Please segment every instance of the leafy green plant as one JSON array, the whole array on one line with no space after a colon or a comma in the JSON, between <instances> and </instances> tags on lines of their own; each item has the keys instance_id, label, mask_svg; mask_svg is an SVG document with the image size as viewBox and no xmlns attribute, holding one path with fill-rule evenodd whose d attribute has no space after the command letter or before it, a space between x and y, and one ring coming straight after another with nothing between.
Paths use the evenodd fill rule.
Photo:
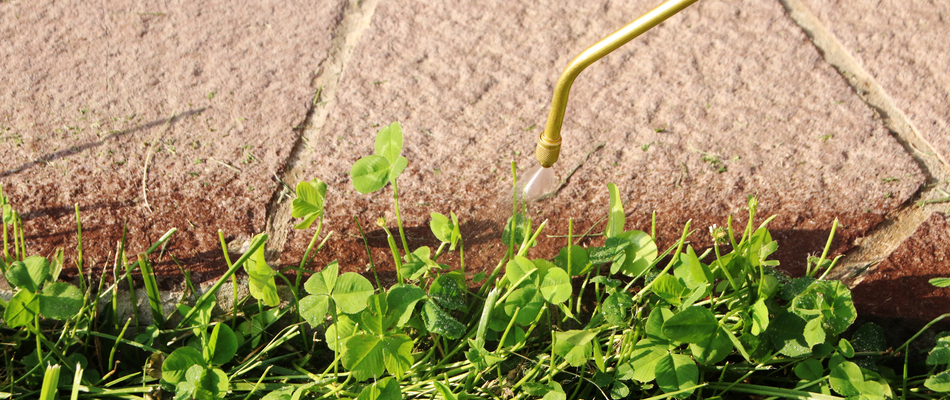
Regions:
<instances>
[{"instance_id":1,"label":"leafy green plant","mask_svg":"<svg viewBox=\"0 0 950 400\"><path fill-rule=\"evenodd\" d=\"M45 257L31 256L21 261L14 261L6 271L5 277L10 284L16 288L15 294L6 306L4 313L4 319L10 327L31 326L38 330L38 316L61 321L66 320L77 315L83 306L83 295L77 287L71 284L57 281L61 266L57 263L51 264Z\"/></svg>"},{"instance_id":2,"label":"leafy green plant","mask_svg":"<svg viewBox=\"0 0 950 400\"><path fill-rule=\"evenodd\" d=\"M745 227L736 232L731 215L723 226L710 226L708 238L699 238L688 221L679 239L661 248L656 236L656 214L648 231L628 228L619 187L608 183L609 202L602 238L579 247L569 220L567 240L554 254L531 254L548 223L532 221L529 205L513 194L511 213L499 239L507 251L492 269L473 274L466 267L460 221L454 213L431 213L429 227L440 246L409 248L399 212L398 176L407 168L401 127L396 122L378 131L373 154L359 159L350 171L353 187L366 195L391 184L401 249L383 219L376 220L385 232L399 282L384 288L336 261L310 269L308 263L321 235L328 186L318 179L298 183L293 208L297 230L317 226L292 284L283 274L265 261L267 235L255 235L245 253L232 264L220 235L228 270L204 293L184 297L175 307L179 315L164 316L150 262L170 255L154 252L176 232L172 229L131 263L125 260L124 238L118 251L111 285L103 277L82 289L57 280L65 260L61 252L50 259L25 256L22 224L0 192L4 229L11 225L13 249L0 258L0 270L16 290L6 304L0 334L5 344L5 363L0 371L0 398L54 398L59 391L69 391L73 398L135 398L295 400L305 398L395 399L468 398L563 400L597 398L734 398L740 396L837 399L938 398L950 392L950 336L941 333L926 356L911 359L911 343L942 318L935 320L902 345L891 349L880 327L870 323L852 329L857 316L848 287L825 279L838 260L828 258L831 237L820 257L808 257L805 276L792 279L780 272L772 258L779 246L767 229L772 217L756 224L757 199L749 197ZM116 289L134 271L142 272L154 322L144 327L118 315ZM218 290L242 267L248 274L249 297L235 300L229 311L216 309ZM293 298L280 298L276 277L290 286ZM457 251L458 265L439 260L444 254Z\"/></svg>"}]
</instances>

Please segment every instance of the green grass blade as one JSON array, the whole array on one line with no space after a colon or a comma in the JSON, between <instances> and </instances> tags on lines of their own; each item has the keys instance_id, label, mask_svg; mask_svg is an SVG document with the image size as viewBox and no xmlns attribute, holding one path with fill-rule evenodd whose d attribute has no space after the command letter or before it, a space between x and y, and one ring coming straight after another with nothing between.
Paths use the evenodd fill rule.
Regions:
<instances>
[{"instance_id":1,"label":"green grass blade","mask_svg":"<svg viewBox=\"0 0 950 400\"><path fill-rule=\"evenodd\" d=\"M80 211L77 202L74 206L77 226L77 259L76 257L77 274L79 278L80 288L81 290L85 291L86 283L83 277L83 259L82 236L82 228L80 215Z\"/></svg>"},{"instance_id":2,"label":"green grass blade","mask_svg":"<svg viewBox=\"0 0 950 400\"><path fill-rule=\"evenodd\" d=\"M48 366L44 375L44 378L40 395L40 400L53 400L56 398L60 374L60 364L55 364L57 365Z\"/></svg>"},{"instance_id":3,"label":"green grass blade","mask_svg":"<svg viewBox=\"0 0 950 400\"><path fill-rule=\"evenodd\" d=\"M138 260L146 290L153 319L153 324L160 328L164 325L164 318L161 306L160 294L157 287L157 283L155 278L154 273L145 253L139 253Z\"/></svg>"},{"instance_id":4,"label":"green grass blade","mask_svg":"<svg viewBox=\"0 0 950 400\"><path fill-rule=\"evenodd\" d=\"M77 400L78 398L81 381L83 373L83 369L81 368L80 363L77 362L73 379L70 398L72 400Z\"/></svg>"}]
</instances>

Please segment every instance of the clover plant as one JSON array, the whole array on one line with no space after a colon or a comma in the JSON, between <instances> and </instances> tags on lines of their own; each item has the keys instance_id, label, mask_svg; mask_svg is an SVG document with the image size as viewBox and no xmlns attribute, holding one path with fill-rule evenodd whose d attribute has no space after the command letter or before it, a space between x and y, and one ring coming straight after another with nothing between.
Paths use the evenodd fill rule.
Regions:
<instances>
[{"instance_id":1,"label":"clover plant","mask_svg":"<svg viewBox=\"0 0 950 400\"><path fill-rule=\"evenodd\" d=\"M559 400L599 398L809 398L832 399L942 398L950 394L950 333L937 334L930 351L920 355L910 344L947 315L932 322L900 346L890 346L881 327L871 323L853 327L857 317L848 286L825 279L839 259L829 259L830 237L820 257L808 257L805 276L791 278L782 273L774 256L779 245L767 229L772 218L757 222L758 199L748 198L746 225L736 232L731 215L723 225L695 232L688 221L680 237L666 244L656 238L656 214L650 227L628 227L619 187L609 182L603 235L580 245L569 220L566 242L552 254L542 254L536 246L547 226L515 192L511 213L498 240L507 249L492 268L472 272L471 265L488 265L484 259L466 266L461 224L456 213L431 212L429 226L440 246L409 248L400 217L397 177L407 168L401 125L394 122L378 131L373 154L357 159L350 172L352 187L367 196L391 184L401 247L382 218L376 222L385 230L398 282L389 287L375 286L354 267L334 261L311 268L308 263L322 230L328 186L317 178L297 184L292 216L301 219L294 229L317 228L299 265L276 269L265 261L266 234L254 236L248 249L234 264L223 247L228 270L204 293L190 293L175 306L179 315L164 316L149 259L176 231L172 230L140 255L140 263L126 261L123 239L110 282L103 276L82 289L58 280L65 259L60 251L51 259L26 255L23 225L0 191L5 243L0 270L14 288L13 298L3 305L4 365L0 366L0 398L51 398L68 393L73 398L265 399L344 398L365 400L490 398ZM149 325L122 314L115 307L117 283L141 272L155 318ZM230 311L217 309L217 291L242 268L247 272L248 298L235 300ZM280 298L277 277L290 286L293 298ZM440 261L444 254L458 251L458 263ZM296 283L283 276L287 269L296 271ZM76 250L81 259L81 235Z\"/></svg>"}]
</instances>

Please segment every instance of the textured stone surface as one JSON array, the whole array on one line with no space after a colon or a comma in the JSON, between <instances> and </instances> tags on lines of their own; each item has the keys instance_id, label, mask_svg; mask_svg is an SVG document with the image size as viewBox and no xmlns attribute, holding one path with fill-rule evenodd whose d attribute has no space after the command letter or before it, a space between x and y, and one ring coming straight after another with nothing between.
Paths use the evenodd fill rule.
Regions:
<instances>
[{"instance_id":1,"label":"textured stone surface","mask_svg":"<svg viewBox=\"0 0 950 400\"><path fill-rule=\"evenodd\" d=\"M950 49L946 42L950 26L950 10L945 2L937 0L858 2L803 0L813 12L846 47L852 50L852 55L871 73L909 118L922 135L939 153L945 164L950 158L950 73L947 68L950 63Z\"/></svg>"},{"instance_id":2,"label":"textured stone surface","mask_svg":"<svg viewBox=\"0 0 950 400\"><path fill-rule=\"evenodd\" d=\"M0 183L26 222L28 250L46 255L55 246L67 246L70 257L75 244L74 203L79 205L84 217L84 248L94 262L106 262L120 237L123 223L129 224L129 251L140 251L173 226L179 229L169 248L186 266L199 267L221 257L216 231L221 228L227 235L250 235L262 230L266 203L277 186L273 176L287 156L297 136L293 128L303 122L315 91L309 84L329 50L331 34L344 9L342 0L319 1L269 1L238 5L223 1L121 1L92 6L83 2L26 1L0 3L0 59L4 59L0 82ZM147 198L143 197L143 166L147 166ZM158 269L171 273L179 269L168 261Z\"/></svg>"},{"instance_id":3,"label":"textured stone surface","mask_svg":"<svg viewBox=\"0 0 950 400\"><path fill-rule=\"evenodd\" d=\"M567 217L578 218L575 232L583 232L607 212L607 182L616 182L627 205L628 229L649 230L649 213L658 210L661 235L669 244L689 218L700 232L693 240L706 246L705 226L725 223L730 212L743 224L746 196L757 193L762 217L779 214L771 227L781 246L779 256L792 272L801 267L806 254L820 251L834 217L842 220L837 251L878 223L884 214L908 199L923 181L918 168L870 111L786 16L779 2L698 2L589 68L575 81L563 130L564 144L557 171L563 178L603 141L604 147L593 152L556 198L541 203L536 219L552 218L549 234L566 233ZM377 127L398 120L404 126L409 167L400 180L404 222L413 229L406 236L426 236L429 211L458 213L470 232L488 244L510 213L510 163L515 160L521 172L533 165L534 141L544 125L554 84L562 68L581 50L649 9L655 1L572 1L552 2L470 1L443 3L403 0L379 3L371 25L343 75L335 106L322 136L303 155L301 179L320 178L328 181L329 229L342 230L341 240L332 241L325 257L344 258L352 268L367 262L351 218L358 214L365 223L387 215L392 227L391 189L364 196L353 191L346 173L353 161L371 152ZM295 235L287 263L298 256L310 237ZM471 267L484 270L496 262L465 256ZM551 238L534 255L550 257Z\"/></svg>"},{"instance_id":4,"label":"textured stone surface","mask_svg":"<svg viewBox=\"0 0 950 400\"><path fill-rule=\"evenodd\" d=\"M950 288L936 288L927 281L937 277L950 277L950 217L944 214L935 213L917 229L911 237L856 285L853 290L854 302L859 315L909 321L915 326L921 325L945 313L950 311Z\"/></svg>"}]
</instances>

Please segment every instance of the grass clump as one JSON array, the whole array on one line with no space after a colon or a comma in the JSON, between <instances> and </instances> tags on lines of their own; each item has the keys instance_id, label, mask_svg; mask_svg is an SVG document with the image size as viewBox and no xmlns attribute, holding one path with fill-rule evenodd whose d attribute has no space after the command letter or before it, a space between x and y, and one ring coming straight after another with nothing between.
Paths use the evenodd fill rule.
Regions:
<instances>
[{"instance_id":1,"label":"grass clump","mask_svg":"<svg viewBox=\"0 0 950 400\"><path fill-rule=\"evenodd\" d=\"M55 398L218 399L229 398L277 400L310 398L403 399L440 399L737 398L938 398L950 392L948 336L942 335L924 361L911 363L908 342L891 351L876 324L850 328L857 316L847 286L824 278L838 260L826 258L831 239L820 257L809 259L806 275L792 280L776 270L778 262L770 258L778 246L767 229L771 217L755 226L757 199L749 197L747 224L735 233L731 217L725 226L709 228L714 247L701 252L687 241L695 232L688 222L678 240L665 250L657 247L655 219L650 231L627 230L619 189L610 183L604 245L584 248L573 243L572 227L562 250L546 259L527 257L547 222L535 225L516 193L501 239L508 251L493 270L468 280L464 265L464 243L456 214L432 213L430 228L441 243L434 251L428 247L408 248L401 221L397 178L406 168L401 127L395 122L378 133L374 154L359 159L351 170L352 185L361 193L372 193L391 183L399 244L384 220L376 221L385 230L398 281L387 289L352 271L343 274L335 261L311 271L307 261L320 246L327 185L318 179L299 183L292 216L302 219L296 229L316 228L293 282L263 260L267 235L255 236L246 252L232 264L225 251L228 269L205 294L177 304L168 316L157 293L146 277L152 324L119 320L115 306L117 285L136 269L150 277L150 257L175 231L171 231L129 264L121 242L114 271L125 271L112 285L58 282L64 259L26 256L22 224L2 194L4 249L0 270L15 289L12 300L2 303L4 320L0 330L6 361L0 377L0 398ZM242 267L248 275L250 298L238 301L223 315L215 315L216 293ZM445 253L459 251L460 265L454 267L438 262ZM276 280L281 279L291 288L291 298L280 298Z\"/></svg>"}]
</instances>

